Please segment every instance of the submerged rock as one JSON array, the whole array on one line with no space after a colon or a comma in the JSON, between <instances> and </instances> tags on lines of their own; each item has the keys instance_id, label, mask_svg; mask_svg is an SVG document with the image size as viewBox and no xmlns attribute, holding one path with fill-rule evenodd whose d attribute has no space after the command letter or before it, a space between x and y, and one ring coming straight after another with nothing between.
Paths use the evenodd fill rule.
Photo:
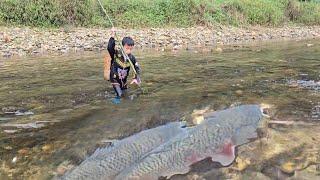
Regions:
<instances>
[{"instance_id":1,"label":"submerged rock","mask_svg":"<svg viewBox=\"0 0 320 180\"><path fill-rule=\"evenodd\" d=\"M19 158L15 157L12 159L12 163L16 163L18 159Z\"/></svg>"},{"instance_id":2,"label":"submerged rock","mask_svg":"<svg viewBox=\"0 0 320 180\"><path fill-rule=\"evenodd\" d=\"M16 117L17 116L21 116L34 115L34 113L30 111L25 111L19 110L15 112Z\"/></svg>"},{"instance_id":3,"label":"submerged rock","mask_svg":"<svg viewBox=\"0 0 320 180\"><path fill-rule=\"evenodd\" d=\"M297 87L310 90L315 90L313 91L319 92L320 90L320 81L308 80L292 80L288 81L289 88L290 87Z\"/></svg>"},{"instance_id":4,"label":"submerged rock","mask_svg":"<svg viewBox=\"0 0 320 180\"><path fill-rule=\"evenodd\" d=\"M0 126L5 128L9 128L26 129L34 129L32 128L36 129L44 127L48 124L46 123L50 123L59 122L57 121L35 121L37 122L23 123L25 124L20 123L14 124L15 123L11 123L1 124Z\"/></svg>"},{"instance_id":5,"label":"submerged rock","mask_svg":"<svg viewBox=\"0 0 320 180\"><path fill-rule=\"evenodd\" d=\"M320 103L319 101L318 105L314 106L311 111L311 119L314 120L320 120Z\"/></svg>"},{"instance_id":6,"label":"submerged rock","mask_svg":"<svg viewBox=\"0 0 320 180\"><path fill-rule=\"evenodd\" d=\"M53 146L49 144L45 144L47 145L42 146L41 150L42 148L42 151L47 152L49 152L53 150Z\"/></svg>"},{"instance_id":7,"label":"submerged rock","mask_svg":"<svg viewBox=\"0 0 320 180\"><path fill-rule=\"evenodd\" d=\"M13 134L19 131L17 130L4 130L5 133L9 134Z\"/></svg>"},{"instance_id":8,"label":"submerged rock","mask_svg":"<svg viewBox=\"0 0 320 180\"><path fill-rule=\"evenodd\" d=\"M295 163L291 162L287 162L283 164L282 164L280 169L285 173L289 174L293 174L295 171L296 170L295 167L296 166Z\"/></svg>"},{"instance_id":9,"label":"submerged rock","mask_svg":"<svg viewBox=\"0 0 320 180\"><path fill-rule=\"evenodd\" d=\"M215 51L218 52L223 52L223 49L221 48L216 48Z\"/></svg>"},{"instance_id":10,"label":"submerged rock","mask_svg":"<svg viewBox=\"0 0 320 180\"><path fill-rule=\"evenodd\" d=\"M25 155L28 154L30 150L28 149L30 148L24 148L22 149L21 149L17 152L21 155Z\"/></svg>"},{"instance_id":11,"label":"submerged rock","mask_svg":"<svg viewBox=\"0 0 320 180\"><path fill-rule=\"evenodd\" d=\"M236 161L235 167L232 168L235 170L240 171L240 172L245 170L251 163L250 159L248 158L244 158L246 159L239 157L237 157L235 163Z\"/></svg>"},{"instance_id":12,"label":"submerged rock","mask_svg":"<svg viewBox=\"0 0 320 180\"><path fill-rule=\"evenodd\" d=\"M18 110L18 108L13 106L9 106L7 107L3 107L2 110L3 112L7 114L7 113L11 113L12 112L13 113Z\"/></svg>"}]
</instances>

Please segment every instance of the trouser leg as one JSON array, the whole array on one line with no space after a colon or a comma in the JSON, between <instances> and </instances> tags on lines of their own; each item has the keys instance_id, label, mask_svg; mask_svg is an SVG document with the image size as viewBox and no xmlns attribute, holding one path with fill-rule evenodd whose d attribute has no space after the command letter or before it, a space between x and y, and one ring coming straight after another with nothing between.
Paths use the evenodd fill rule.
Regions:
<instances>
[{"instance_id":1,"label":"trouser leg","mask_svg":"<svg viewBox=\"0 0 320 180\"><path fill-rule=\"evenodd\" d=\"M123 93L119 84L113 84L113 88L116 93L117 97L121 97L123 94Z\"/></svg>"}]
</instances>

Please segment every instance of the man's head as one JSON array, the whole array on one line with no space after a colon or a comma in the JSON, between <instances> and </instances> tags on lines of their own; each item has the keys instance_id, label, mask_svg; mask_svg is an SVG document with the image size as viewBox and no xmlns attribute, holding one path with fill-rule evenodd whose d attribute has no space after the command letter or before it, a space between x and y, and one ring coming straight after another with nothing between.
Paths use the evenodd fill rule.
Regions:
<instances>
[{"instance_id":1,"label":"man's head","mask_svg":"<svg viewBox=\"0 0 320 180\"><path fill-rule=\"evenodd\" d=\"M130 37L124 37L122 41L122 44L124 48L125 53L127 54L131 54L132 50L134 46L134 40Z\"/></svg>"}]
</instances>

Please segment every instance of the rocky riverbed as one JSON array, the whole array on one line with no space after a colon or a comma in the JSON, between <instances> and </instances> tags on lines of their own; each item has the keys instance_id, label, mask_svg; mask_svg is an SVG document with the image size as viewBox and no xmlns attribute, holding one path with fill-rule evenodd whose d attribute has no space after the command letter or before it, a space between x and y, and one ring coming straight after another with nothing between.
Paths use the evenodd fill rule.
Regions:
<instances>
[{"instance_id":1,"label":"rocky riverbed","mask_svg":"<svg viewBox=\"0 0 320 180\"><path fill-rule=\"evenodd\" d=\"M122 101L120 106L112 105L110 99L114 97L110 83L103 80L101 53L88 52L55 56L32 56L21 58L4 59L0 56L0 152L1 156L0 171L0 179L51 179L56 175L60 175L80 163L97 148L108 143L108 139L121 139L144 129L152 128L169 121L185 120L189 122L199 122L204 119L201 114L208 110L219 110L236 105L252 103L259 103L271 104L270 113L271 119L265 137L249 144L239 147L236 160L230 167L223 168L207 160L195 165L189 174L172 177L173 180L182 179L254 179L315 179L319 179L320 171L320 160L319 93L317 89L319 80L320 44L318 40L292 41L269 43L255 43L243 45L220 46L207 46L209 50L221 48L224 53L212 52L201 53L201 49L184 50L184 46L178 46L182 51L145 53L135 52L142 66L143 89L131 86L130 92L137 97L133 100L127 98ZM157 46L150 51L157 49L169 49L169 46ZM236 47L241 47L228 52L228 47ZM56 53L56 51L46 51L42 53ZM110 30L104 30L107 35Z\"/></svg>"},{"instance_id":2,"label":"rocky riverbed","mask_svg":"<svg viewBox=\"0 0 320 180\"><path fill-rule=\"evenodd\" d=\"M166 28L130 29L117 29L119 37L128 36L132 36L136 43L137 48L153 48L162 51L167 50L190 49L196 47L210 46L213 50L221 51L220 46L225 45L240 43L254 42L276 40L299 39L314 39L320 37L320 26L288 26L275 28L267 27L247 27L243 28L220 26L213 27L173 28ZM46 54L72 53L82 51L100 51L106 49L108 38L111 30L107 28L73 28L67 27L56 29L47 29L24 27L0 27L0 56L5 57ZM307 44L309 47L313 44Z\"/></svg>"}]
</instances>

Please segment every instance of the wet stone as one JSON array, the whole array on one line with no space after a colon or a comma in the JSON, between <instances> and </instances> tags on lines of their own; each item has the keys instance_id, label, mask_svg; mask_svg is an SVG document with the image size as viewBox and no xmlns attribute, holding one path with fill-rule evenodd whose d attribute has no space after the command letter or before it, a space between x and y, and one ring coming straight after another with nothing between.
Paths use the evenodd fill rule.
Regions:
<instances>
[{"instance_id":1,"label":"wet stone","mask_svg":"<svg viewBox=\"0 0 320 180\"><path fill-rule=\"evenodd\" d=\"M298 87L304 89L312 90L318 92L320 91L320 81L308 80L289 80L288 83L289 87Z\"/></svg>"},{"instance_id":2,"label":"wet stone","mask_svg":"<svg viewBox=\"0 0 320 180\"><path fill-rule=\"evenodd\" d=\"M303 73L299 74L299 75L302 81L303 80L309 80L309 75L304 73Z\"/></svg>"},{"instance_id":3,"label":"wet stone","mask_svg":"<svg viewBox=\"0 0 320 180\"><path fill-rule=\"evenodd\" d=\"M320 120L320 103L317 104L319 105L314 106L311 111L311 116L312 120Z\"/></svg>"},{"instance_id":4,"label":"wet stone","mask_svg":"<svg viewBox=\"0 0 320 180\"><path fill-rule=\"evenodd\" d=\"M64 174L69 170L73 168L73 167L72 163L71 165L69 161L65 161L63 162L57 167L56 171L57 175L61 176L62 175Z\"/></svg>"},{"instance_id":5,"label":"wet stone","mask_svg":"<svg viewBox=\"0 0 320 180\"><path fill-rule=\"evenodd\" d=\"M236 92L235 92L237 96L242 96L243 95L243 91L241 90L236 90Z\"/></svg>"},{"instance_id":6,"label":"wet stone","mask_svg":"<svg viewBox=\"0 0 320 180\"><path fill-rule=\"evenodd\" d=\"M12 160L12 163L16 163L18 160L17 156L16 158L15 156Z\"/></svg>"},{"instance_id":7,"label":"wet stone","mask_svg":"<svg viewBox=\"0 0 320 180\"><path fill-rule=\"evenodd\" d=\"M223 51L222 48L216 48L215 51L218 52L222 52Z\"/></svg>"},{"instance_id":8,"label":"wet stone","mask_svg":"<svg viewBox=\"0 0 320 180\"><path fill-rule=\"evenodd\" d=\"M10 107L6 107L2 108L2 113L3 111L6 115L7 114L13 113L18 110L18 108L13 106L8 106Z\"/></svg>"},{"instance_id":9,"label":"wet stone","mask_svg":"<svg viewBox=\"0 0 320 180\"><path fill-rule=\"evenodd\" d=\"M53 146L49 144L45 144L47 145L42 146L41 150L42 148L42 151L47 152L49 152L53 150Z\"/></svg>"},{"instance_id":10,"label":"wet stone","mask_svg":"<svg viewBox=\"0 0 320 180\"><path fill-rule=\"evenodd\" d=\"M4 130L5 133L9 134L13 134L19 131L17 130Z\"/></svg>"},{"instance_id":11,"label":"wet stone","mask_svg":"<svg viewBox=\"0 0 320 180\"><path fill-rule=\"evenodd\" d=\"M289 174L293 174L295 171L295 164L292 162L288 162L281 165L281 171L283 171L285 173Z\"/></svg>"},{"instance_id":12,"label":"wet stone","mask_svg":"<svg viewBox=\"0 0 320 180\"><path fill-rule=\"evenodd\" d=\"M20 149L18 152L18 154L23 155L25 155L29 153L29 148L22 148L24 149Z\"/></svg>"},{"instance_id":13,"label":"wet stone","mask_svg":"<svg viewBox=\"0 0 320 180\"><path fill-rule=\"evenodd\" d=\"M10 146L5 146L4 149L7 150L11 150L14 149Z\"/></svg>"},{"instance_id":14,"label":"wet stone","mask_svg":"<svg viewBox=\"0 0 320 180\"><path fill-rule=\"evenodd\" d=\"M251 164L250 159L246 158L246 159L239 157L237 157L236 160L236 162L233 168L231 168L237 171L243 171Z\"/></svg>"}]
</instances>

